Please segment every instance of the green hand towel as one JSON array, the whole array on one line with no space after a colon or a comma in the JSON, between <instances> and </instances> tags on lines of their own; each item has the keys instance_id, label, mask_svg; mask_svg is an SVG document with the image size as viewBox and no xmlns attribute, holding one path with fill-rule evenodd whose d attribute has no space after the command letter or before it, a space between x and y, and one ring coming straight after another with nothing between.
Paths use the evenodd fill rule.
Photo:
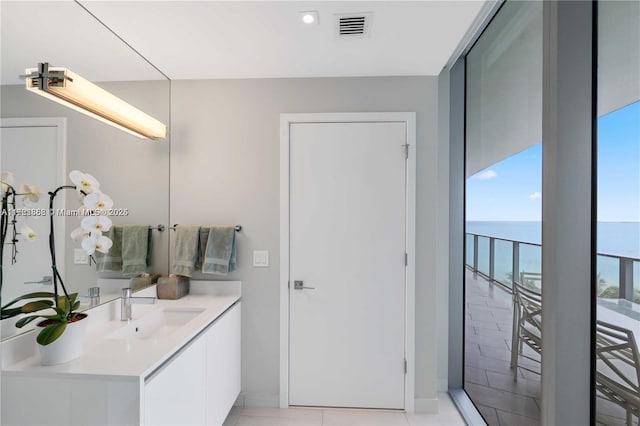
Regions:
<instances>
[{"instance_id":1,"label":"green hand towel","mask_svg":"<svg viewBox=\"0 0 640 426\"><path fill-rule=\"evenodd\" d=\"M178 226L176 230L176 239L173 259L172 270L173 274L191 277L193 273L197 259L199 244L199 236L200 226Z\"/></svg>"},{"instance_id":2,"label":"green hand towel","mask_svg":"<svg viewBox=\"0 0 640 426\"><path fill-rule=\"evenodd\" d=\"M148 225L125 225L122 229L122 272L126 275L138 275L146 272L147 266L147 259L149 247L149 233L151 232Z\"/></svg>"},{"instance_id":3,"label":"green hand towel","mask_svg":"<svg viewBox=\"0 0 640 426\"><path fill-rule=\"evenodd\" d=\"M112 240L113 244L108 253L101 253L96 251L93 256L96 262L96 267L98 272L113 271L122 271L122 227L113 225L105 235Z\"/></svg>"},{"instance_id":4,"label":"green hand towel","mask_svg":"<svg viewBox=\"0 0 640 426\"><path fill-rule=\"evenodd\" d=\"M236 262L235 230L233 226L222 227L212 226L210 230L205 252L202 270L205 273L224 275L235 270Z\"/></svg>"}]
</instances>

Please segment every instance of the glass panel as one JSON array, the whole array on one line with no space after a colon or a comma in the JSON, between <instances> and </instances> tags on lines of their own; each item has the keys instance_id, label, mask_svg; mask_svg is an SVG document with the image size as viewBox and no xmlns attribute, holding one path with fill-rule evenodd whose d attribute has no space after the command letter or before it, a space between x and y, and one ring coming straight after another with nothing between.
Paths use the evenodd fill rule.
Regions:
<instances>
[{"instance_id":1,"label":"glass panel","mask_svg":"<svg viewBox=\"0 0 640 426\"><path fill-rule=\"evenodd\" d=\"M612 299L610 298L619 299L620 258L598 255L597 258L597 291L598 297Z\"/></svg>"},{"instance_id":2,"label":"glass panel","mask_svg":"<svg viewBox=\"0 0 640 426\"><path fill-rule=\"evenodd\" d=\"M473 267L474 265L474 236L470 234L466 234L466 264L469 266Z\"/></svg>"},{"instance_id":3,"label":"glass panel","mask_svg":"<svg viewBox=\"0 0 640 426\"><path fill-rule=\"evenodd\" d=\"M541 246L521 243L519 248L520 252L519 264L520 268L519 275L524 272L525 273L541 273L541 261L542 251Z\"/></svg>"},{"instance_id":4,"label":"glass panel","mask_svg":"<svg viewBox=\"0 0 640 426\"><path fill-rule=\"evenodd\" d=\"M494 279L511 288L512 284L513 270L512 266L513 262L513 243L510 241L496 239L494 249Z\"/></svg>"},{"instance_id":5,"label":"glass panel","mask_svg":"<svg viewBox=\"0 0 640 426\"><path fill-rule=\"evenodd\" d=\"M541 398L539 373L541 364L540 350L526 344L512 344L514 308L512 289L512 274L519 276L519 271L513 271L513 242L541 243L542 148L541 139L542 119L542 2L506 1L466 57L466 154L465 161L466 185L465 196L466 232L480 235L477 257L479 275L467 270L465 292L465 355L464 388L489 425L521 424L524 404L527 418L539 419L537 400ZM540 247L520 243L524 250L520 258L526 271L540 272ZM511 348L515 348L518 365L511 368ZM489 264L490 238L493 238L493 265ZM486 279L492 266L494 282Z\"/></svg>"},{"instance_id":6,"label":"glass panel","mask_svg":"<svg viewBox=\"0 0 640 426\"><path fill-rule=\"evenodd\" d=\"M633 302L636 303L640 304L640 261L634 261L633 264L633 285L634 289L633 298Z\"/></svg>"},{"instance_id":7,"label":"glass panel","mask_svg":"<svg viewBox=\"0 0 640 426\"><path fill-rule=\"evenodd\" d=\"M488 237L478 236L478 271L488 276L490 272L489 267L490 242Z\"/></svg>"},{"instance_id":8,"label":"glass panel","mask_svg":"<svg viewBox=\"0 0 640 426\"><path fill-rule=\"evenodd\" d=\"M596 376L596 420L602 425L637 424L638 416L627 411L629 406L637 407L640 396L638 392L638 343L640 339L640 287L638 280L640 273L640 78L640 1L598 1L598 53L597 76L598 80L597 157L597 218L598 222L597 261L597 319L595 347ZM617 371L610 368L611 361L622 360L626 356L632 360ZM616 326L615 333L607 332Z\"/></svg>"}]
</instances>

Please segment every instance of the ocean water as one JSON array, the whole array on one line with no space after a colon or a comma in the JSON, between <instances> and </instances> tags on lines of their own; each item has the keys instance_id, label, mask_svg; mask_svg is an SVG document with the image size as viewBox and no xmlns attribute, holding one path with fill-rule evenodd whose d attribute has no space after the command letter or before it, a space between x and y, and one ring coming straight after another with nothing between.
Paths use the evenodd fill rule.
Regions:
<instances>
[{"instance_id":1,"label":"ocean water","mask_svg":"<svg viewBox=\"0 0 640 426\"><path fill-rule=\"evenodd\" d=\"M541 222L515 222L467 221L466 226L466 232L470 233L519 241L532 244L520 244L520 271L541 272L541 250L539 246L533 245L541 243ZM598 253L640 259L640 222L598 222ZM495 279L508 283L512 267L512 243L496 240L495 247ZM601 277L607 284L617 285L619 281L619 261L615 258L598 256L598 271ZM489 238L480 238L478 248L478 267L482 272L489 273ZM635 260L634 265L634 287L640 288L640 260ZM471 238L467 235L467 263L472 263L473 255Z\"/></svg>"}]
</instances>

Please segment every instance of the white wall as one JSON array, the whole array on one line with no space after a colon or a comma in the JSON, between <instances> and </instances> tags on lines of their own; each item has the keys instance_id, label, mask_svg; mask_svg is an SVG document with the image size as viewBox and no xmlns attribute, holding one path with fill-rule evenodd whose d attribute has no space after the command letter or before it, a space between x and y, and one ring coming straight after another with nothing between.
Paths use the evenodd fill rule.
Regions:
<instances>
[{"instance_id":1,"label":"white wall","mask_svg":"<svg viewBox=\"0 0 640 426\"><path fill-rule=\"evenodd\" d=\"M328 112L417 111L417 199L416 338L416 397L420 408L435 409L438 342L444 342L438 332L436 283L443 280L437 269L447 248L436 243L443 218L435 212L448 204L441 199L443 171L439 169L437 122L437 77L376 77L372 78L337 78L172 81L171 216L171 223L190 224L241 224L244 230L238 236L239 251L238 255L239 269L227 278L243 281L242 356L243 376L242 387L247 405L277 406L279 387L279 140L279 113ZM270 250L270 268L251 268L251 252L256 249Z\"/></svg>"}]
</instances>

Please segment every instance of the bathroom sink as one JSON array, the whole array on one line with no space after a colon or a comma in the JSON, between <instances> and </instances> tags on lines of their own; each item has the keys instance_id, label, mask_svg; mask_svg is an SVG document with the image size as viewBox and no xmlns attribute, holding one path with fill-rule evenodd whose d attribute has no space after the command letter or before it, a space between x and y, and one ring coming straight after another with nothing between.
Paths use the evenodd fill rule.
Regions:
<instances>
[{"instance_id":1,"label":"bathroom sink","mask_svg":"<svg viewBox=\"0 0 640 426\"><path fill-rule=\"evenodd\" d=\"M156 339L166 337L196 317L206 309L201 308L166 308L153 310L139 318L128 323L106 336L107 339L128 340L136 339L137 340Z\"/></svg>"}]
</instances>

